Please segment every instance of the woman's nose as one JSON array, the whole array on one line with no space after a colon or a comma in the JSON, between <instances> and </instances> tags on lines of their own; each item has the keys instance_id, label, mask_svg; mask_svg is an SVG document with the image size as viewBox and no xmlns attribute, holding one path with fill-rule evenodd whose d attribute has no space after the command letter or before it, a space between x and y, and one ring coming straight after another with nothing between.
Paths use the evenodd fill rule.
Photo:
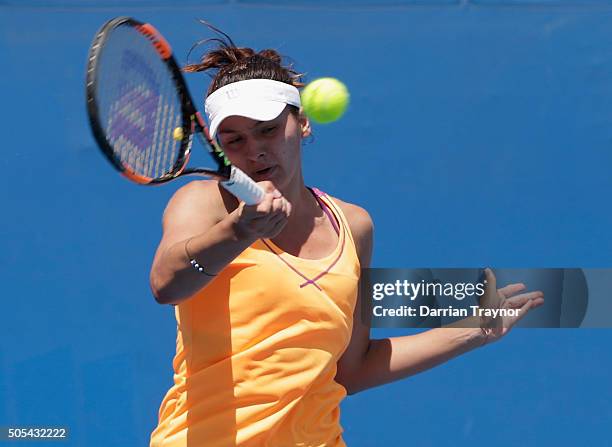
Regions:
<instances>
[{"instance_id":1,"label":"woman's nose","mask_svg":"<svg viewBox=\"0 0 612 447\"><path fill-rule=\"evenodd\" d=\"M249 147L247 151L247 155L249 159L256 161L257 161L265 157L266 151L265 147L255 142L252 143L254 144L249 145Z\"/></svg>"}]
</instances>

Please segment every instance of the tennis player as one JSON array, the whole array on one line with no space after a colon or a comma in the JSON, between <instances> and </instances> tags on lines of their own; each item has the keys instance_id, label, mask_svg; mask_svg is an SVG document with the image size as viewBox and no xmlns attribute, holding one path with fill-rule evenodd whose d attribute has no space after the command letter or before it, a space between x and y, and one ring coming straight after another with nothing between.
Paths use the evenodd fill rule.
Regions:
<instances>
[{"instance_id":1,"label":"tennis player","mask_svg":"<svg viewBox=\"0 0 612 447\"><path fill-rule=\"evenodd\" d=\"M207 53L200 63L186 67L186 71L216 71L204 103L212 135L219 140L230 161L262 185L268 193L259 205L245 206L213 181L192 181L178 190L168 203L163 218L163 235L151 268L151 286L158 303L174 305L178 328L174 361L174 383L161 402L158 424L151 436L150 447L223 446L344 446L338 406L346 395L404 378L442 363L454 357L502 337L514 323L506 320L502 331L469 328L434 329L411 336L370 340L368 324L361 319L358 292L359 269L369 267L373 244L373 223L367 211L305 184L301 159L301 141L311 133L309 121L300 111L299 74L283 64L277 51L237 48L226 35L219 47ZM494 275L488 270L490 295L526 312L542 303L541 292L517 294L525 287L519 283L496 291Z\"/></svg>"}]
</instances>

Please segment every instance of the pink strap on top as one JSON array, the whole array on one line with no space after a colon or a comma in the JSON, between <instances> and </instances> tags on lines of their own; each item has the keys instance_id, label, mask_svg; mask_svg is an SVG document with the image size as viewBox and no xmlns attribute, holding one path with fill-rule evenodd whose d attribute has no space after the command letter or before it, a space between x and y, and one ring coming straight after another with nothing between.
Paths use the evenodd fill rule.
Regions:
<instances>
[{"instance_id":1,"label":"pink strap on top","mask_svg":"<svg viewBox=\"0 0 612 447\"><path fill-rule=\"evenodd\" d=\"M317 201L319 205L323 210L331 222L334 229L339 236L340 230L337 222L334 216L329 212L328 205L323 202L320 197L326 196L327 195L316 187L308 188L313 194Z\"/></svg>"}]
</instances>

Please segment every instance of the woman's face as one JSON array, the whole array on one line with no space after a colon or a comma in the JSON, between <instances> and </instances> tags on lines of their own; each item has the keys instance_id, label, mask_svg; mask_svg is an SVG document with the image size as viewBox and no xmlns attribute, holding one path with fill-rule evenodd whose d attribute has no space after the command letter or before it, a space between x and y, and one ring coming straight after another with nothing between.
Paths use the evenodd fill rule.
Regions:
<instances>
[{"instance_id":1,"label":"woman's face","mask_svg":"<svg viewBox=\"0 0 612 447\"><path fill-rule=\"evenodd\" d=\"M302 126L307 124L303 118L299 118L291 112L289 107L285 107L284 111L276 118L270 121L259 121L239 116L231 116L225 119L220 125L217 133L222 147L230 161L257 182L267 180L272 182L276 188L282 191L292 180L301 168L301 148Z\"/></svg>"}]
</instances>

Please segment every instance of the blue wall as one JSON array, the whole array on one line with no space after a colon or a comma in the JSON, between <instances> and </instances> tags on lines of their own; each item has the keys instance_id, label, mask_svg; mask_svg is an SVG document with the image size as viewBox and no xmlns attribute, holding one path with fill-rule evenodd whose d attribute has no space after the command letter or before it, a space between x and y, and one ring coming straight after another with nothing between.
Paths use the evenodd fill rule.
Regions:
<instances>
[{"instance_id":1,"label":"blue wall","mask_svg":"<svg viewBox=\"0 0 612 447\"><path fill-rule=\"evenodd\" d=\"M136 187L118 178L95 148L86 120L83 89L85 59L92 36L105 19L127 14L155 24L171 41L181 61L193 42L209 35L194 19L205 18L229 33L237 43L258 48L273 47L290 56L309 79L333 75L347 83L353 98L348 114L336 124L315 127L316 140L303 148L307 182L370 211L376 226L375 267L610 267L612 250L610 201L612 150L612 1L485 1L203 1L0 1L0 37L3 145L1 194L4 211L0 228L3 311L0 315L0 425L65 425L72 430L69 446L112 446L145 445L156 422L158 406L171 381L175 331L172 309L155 304L148 288L148 270L160 233L160 216L169 197L184 181L157 188ZM350 447L397 445L543 445L601 445L610 440L612 390L609 379L612 335L609 330L515 330L507 339L422 375L349 397L342 406L345 437ZM188 82L201 99L208 78L191 76ZM410 331L375 330L373 337L406 334Z\"/></svg>"}]
</instances>

